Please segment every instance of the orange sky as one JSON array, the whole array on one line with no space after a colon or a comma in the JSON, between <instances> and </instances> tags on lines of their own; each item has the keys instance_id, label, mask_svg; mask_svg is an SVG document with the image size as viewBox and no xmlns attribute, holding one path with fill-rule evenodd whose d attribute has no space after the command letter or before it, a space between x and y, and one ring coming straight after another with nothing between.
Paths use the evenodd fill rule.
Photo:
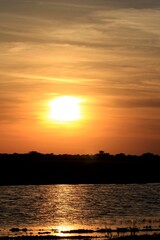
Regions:
<instances>
[{"instance_id":1,"label":"orange sky","mask_svg":"<svg viewBox=\"0 0 160 240\"><path fill-rule=\"evenodd\" d=\"M5 153L39 151L39 152L60 154L67 153L75 154L96 153L102 149L106 152L115 153L122 152L129 154L141 154L145 152L160 154L160 44L160 0L76 0L0 0L0 126L0 152ZM82 118L77 121L68 124L60 124L47 118L49 111L49 102L59 96L74 96L83 100L81 104Z\"/></svg>"}]
</instances>

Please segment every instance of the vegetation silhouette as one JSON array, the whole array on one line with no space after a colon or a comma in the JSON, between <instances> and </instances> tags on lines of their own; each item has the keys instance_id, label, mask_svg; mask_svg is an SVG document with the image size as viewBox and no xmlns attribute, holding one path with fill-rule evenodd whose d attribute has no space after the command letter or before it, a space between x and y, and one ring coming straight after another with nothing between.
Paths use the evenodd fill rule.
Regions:
<instances>
[{"instance_id":1,"label":"vegetation silhouette","mask_svg":"<svg viewBox=\"0 0 160 240\"><path fill-rule=\"evenodd\" d=\"M0 154L0 185L23 185L27 184L31 185L42 184L86 184L117 183L121 184L134 183L151 183L160 182L160 176L159 172L160 166L160 156L149 153L145 153L139 156L135 155L126 155L121 153L114 155L101 151L94 155L78 155L62 154L56 155L52 153L50 154L43 154L32 150L31 152L23 154L15 153L11 154L3 153Z\"/></svg>"}]
</instances>

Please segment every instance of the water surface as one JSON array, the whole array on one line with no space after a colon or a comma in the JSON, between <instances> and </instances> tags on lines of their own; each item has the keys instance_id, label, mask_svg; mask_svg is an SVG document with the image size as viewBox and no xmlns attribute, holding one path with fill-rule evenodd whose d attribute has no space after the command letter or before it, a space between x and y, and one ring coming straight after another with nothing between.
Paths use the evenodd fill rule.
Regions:
<instances>
[{"instance_id":1,"label":"water surface","mask_svg":"<svg viewBox=\"0 0 160 240\"><path fill-rule=\"evenodd\" d=\"M0 186L0 234L2 235L11 234L10 228L28 228L30 232L32 234L38 233L42 229L46 231L57 232L67 229L94 229L107 227L114 229L118 227L132 227L136 226L141 227L160 227L160 184L130 184L126 185L120 184L110 184L58 185L38 185L16 186Z\"/></svg>"}]
</instances>

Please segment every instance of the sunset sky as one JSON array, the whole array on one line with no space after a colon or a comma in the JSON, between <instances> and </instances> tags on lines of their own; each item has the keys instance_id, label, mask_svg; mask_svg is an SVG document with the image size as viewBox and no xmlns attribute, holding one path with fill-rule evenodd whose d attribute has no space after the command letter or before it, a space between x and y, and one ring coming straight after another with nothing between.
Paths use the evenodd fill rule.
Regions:
<instances>
[{"instance_id":1,"label":"sunset sky","mask_svg":"<svg viewBox=\"0 0 160 240\"><path fill-rule=\"evenodd\" d=\"M100 150L114 154L122 152L126 154L141 154L145 152L151 152L155 154L160 154L160 0L33 0L0 0L0 152L5 153L37 151L43 153L95 154ZM50 103L59 96L71 96L78 100L81 113L80 118L73 121L61 122L49 118L51 109Z\"/></svg>"}]
</instances>

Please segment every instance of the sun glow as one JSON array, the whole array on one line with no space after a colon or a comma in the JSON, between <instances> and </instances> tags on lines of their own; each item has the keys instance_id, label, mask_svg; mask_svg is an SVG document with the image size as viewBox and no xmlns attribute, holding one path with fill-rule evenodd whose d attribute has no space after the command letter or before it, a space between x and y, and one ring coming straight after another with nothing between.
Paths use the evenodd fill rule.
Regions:
<instances>
[{"instance_id":1,"label":"sun glow","mask_svg":"<svg viewBox=\"0 0 160 240\"><path fill-rule=\"evenodd\" d=\"M59 123L65 123L75 121L81 119L81 113L80 104L82 101L80 98L71 96L60 96L62 97L58 97L53 100L52 99L49 103L50 110L49 115L49 119L57 121Z\"/></svg>"}]
</instances>

